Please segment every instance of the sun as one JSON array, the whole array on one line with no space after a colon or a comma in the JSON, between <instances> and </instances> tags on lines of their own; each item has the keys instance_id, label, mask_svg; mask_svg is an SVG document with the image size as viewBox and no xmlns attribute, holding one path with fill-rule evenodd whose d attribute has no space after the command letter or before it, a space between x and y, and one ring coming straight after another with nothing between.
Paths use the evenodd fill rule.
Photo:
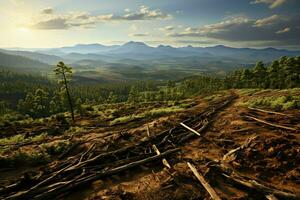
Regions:
<instances>
[{"instance_id":1,"label":"sun","mask_svg":"<svg viewBox=\"0 0 300 200\"><path fill-rule=\"evenodd\" d=\"M22 27L18 28L18 31L24 33L29 33L30 31L30 29L26 27Z\"/></svg>"}]
</instances>

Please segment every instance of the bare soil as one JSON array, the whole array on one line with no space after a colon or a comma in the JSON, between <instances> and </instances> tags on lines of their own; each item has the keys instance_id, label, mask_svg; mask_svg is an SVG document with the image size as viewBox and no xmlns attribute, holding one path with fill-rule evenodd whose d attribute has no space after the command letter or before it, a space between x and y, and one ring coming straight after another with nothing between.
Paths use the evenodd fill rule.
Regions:
<instances>
[{"instance_id":1,"label":"bare soil","mask_svg":"<svg viewBox=\"0 0 300 200\"><path fill-rule=\"evenodd\" d=\"M247 147L240 150L235 155L227 164L243 176L272 188L300 195L300 110L293 110L282 112L288 115L278 115L252 110L240 104L246 100L263 96L271 96L282 94L277 91L259 92L248 96L238 95L238 91L232 91L220 98L225 99L236 94L235 99L223 109L217 112L211 119L209 127L201 132L201 136L196 136L182 144L169 144L180 148L180 152L166 157L172 168L168 169L162 163L161 159L152 162L137 166L119 173L101 178L85 186L69 192L65 195L58 196L57 199L84 199L88 200L109 199L113 200L124 199L155 199L159 200L178 199L207 199L211 197L194 175L187 165L187 162L193 163L196 167L214 189L221 199L267 199L264 193L231 183L223 176L213 171L211 166L215 163L219 163L223 160L223 156L231 150L240 146L251 137L257 136ZM93 155L115 150L141 142L147 138L147 125L152 136L173 128L185 120L198 115L211 106L212 102L206 100L201 97L196 97L185 102L195 105L179 113L165 115L157 118L146 118L136 119L125 124L119 124L112 126L105 122L100 122L94 117L86 117L76 121L76 126L84 127L86 131L76 134L72 137L68 135L58 135L48 138L43 142L50 142L64 140L68 140L73 143L78 142L76 146L61 158L60 154L49 164L36 167L17 168L0 171L1 185L7 186L18 180L18 176L33 169L45 173L46 169L85 151L92 145L96 145ZM123 107L114 115L118 117L141 112L154 107L159 107L159 104L152 104L145 107ZM274 127L251 120L244 116L252 116L271 123L292 127L299 131L290 131ZM17 133L38 132L42 126L33 127L23 126L9 132L10 136ZM39 148L40 143L34 143L15 148L26 148L32 150ZM200 122L195 121L188 125L198 131L201 127ZM8 131L14 128L7 128Z\"/></svg>"}]
</instances>

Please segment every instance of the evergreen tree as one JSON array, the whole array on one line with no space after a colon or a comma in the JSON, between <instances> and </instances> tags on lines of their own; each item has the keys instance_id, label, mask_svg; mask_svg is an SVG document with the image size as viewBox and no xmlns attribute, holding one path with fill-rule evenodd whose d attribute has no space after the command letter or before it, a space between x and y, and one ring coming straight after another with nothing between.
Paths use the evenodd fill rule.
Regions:
<instances>
[{"instance_id":1,"label":"evergreen tree","mask_svg":"<svg viewBox=\"0 0 300 200\"><path fill-rule=\"evenodd\" d=\"M63 62L59 62L54 70L55 74L59 77L59 82L62 86L62 89L64 89L67 95L67 97L70 108L72 119L73 122L75 122L74 113L73 105L71 97L69 90L69 83L71 80L72 72L72 68L68 66L66 66Z\"/></svg>"}]
</instances>

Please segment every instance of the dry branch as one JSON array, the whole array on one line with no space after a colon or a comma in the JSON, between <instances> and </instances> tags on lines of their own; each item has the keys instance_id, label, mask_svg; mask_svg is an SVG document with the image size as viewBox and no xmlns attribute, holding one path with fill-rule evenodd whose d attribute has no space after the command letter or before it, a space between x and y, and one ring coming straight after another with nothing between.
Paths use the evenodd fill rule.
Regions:
<instances>
[{"instance_id":1,"label":"dry branch","mask_svg":"<svg viewBox=\"0 0 300 200\"><path fill-rule=\"evenodd\" d=\"M163 157L162 162L166 167L170 169L171 167L167 160L164 158ZM156 146L155 144L153 145L152 146L153 150L155 151L157 155L160 155L161 154L159 150Z\"/></svg>"},{"instance_id":2,"label":"dry branch","mask_svg":"<svg viewBox=\"0 0 300 200\"><path fill-rule=\"evenodd\" d=\"M249 138L242 144L242 145L232 150L231 150L223 156L223 161L231 161L235 159L237 152L238 152L248 147L252 141L256 139L257 137L258 136L253 136ZM230 158L232 159L229 159Z\"/></svg>"},{"instance_id":3,"label":"dry branch","mask_svg":"<svg viewBox=\"0 0 300 200\"><path fill-rule=\"evenodd\" d=\"M290 192L286 192L273 188L269 187L258 182L257 181L241 175L235 171L235 170L228 166L223 164L219 165L220 164L214 164L211 168L211 169L215 169L214 172L219 172L225 177L233 183L236 184L258 191L262 193L266 196L269 195L273 195L281 198L288 199L294 199L292 200L300 199L300 196L292 193Z\"/></svg>"},{"instance_id":4,"label":"dry branch","mask_svg":"<svg viewBox=\"0 0 300 200\"><path fill-rule=\"evenodd\" d=\"M261 112L271 114L275 114L285 116L291 116L291 115L283 113L272 111L260 109L258 108L248 107L248 109Z\"/></svg>"},{"instance_id":5,"label":"dry branch","mask_svg":"<svg viewBox=\"0 0 300 200\"><path fill-rule=\"evenodd\" d=\"M189 167L200 182L210 195L211 196L213 200L221 200L221 199L217 194L215 191L204 178L197 170L193 165L188 162L187 163L188 167Z\"/></svg>"},{"instance_id":6,"label":"dry branch","mask_svg":"<svg viewBox=\"0 0 300 200\"><path fill-rule=\"evenodd\" d=\"M298 130L294 128L281 125L274 124L257 118L250 116L246 115L244 116L250 119L254 120L260 123L268 125L274 127L283 129L291 131L296 131Z\"/></svg>"},{"instance_id":7,"label":"dry branch","mask_svg":"<svg viewBox=\"0 0 300 200\"><path fill-rule=\"evenodd\" d=\"M147 123L147 136L150 137L151 137L149 125Z\"/></svg>"},{"instance_id":8,"label":"dry branch","mask_svg":"<svg viewBox=\"0 0 300 200\"><path fill-rule=\"evenodd\" d=\"M181 125L190 131L194 133L199 136L200 136L202 135L195 130L189 127L183 123L180 123L180 125Z\"/></svg>"}]
</instances>

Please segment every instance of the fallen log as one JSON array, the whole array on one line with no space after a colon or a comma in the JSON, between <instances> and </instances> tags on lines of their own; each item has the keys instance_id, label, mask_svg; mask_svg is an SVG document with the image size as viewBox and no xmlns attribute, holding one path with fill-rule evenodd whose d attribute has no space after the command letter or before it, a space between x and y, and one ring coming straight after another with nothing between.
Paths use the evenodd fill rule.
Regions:
<instances>
[{"instance_id":1,"label":"fallen log","mask_svg":"<svg viewBox=\"0 0 300 200\"><path fill-rule=\"evenodd\" d=\"M201 134L195 130L189 127L183 123L180 123L180 125L184 127L195 134L199 136L201 136Z\"/></svg>"},{"instance_id":2,"label":"fallen log","mask_svg":"<svg viewBox=\"0 0 300 200\"><path fill-rule=\"evenodd\" d=\"M226 165L222 164L218 164L214 163L211 167L210 169L214 170L215 172L219 172L226 178L231 182L235 184L241 185L248 188L262 193L266 196L269 195L273 195L276 197L287 199L295 200L299 200L300 196L296 194L294 194L290 192L286 192L279 190L275 188L272 188L262 184L257 181L241 175L232 168Z\"/></svg>"},{"instance_id":3,"label":"fallen log","mask_svg":"<svg viewBox=\"0 0 300 200\"><path fill-rule=\"evenodd\" d=\"M269 200L279 200L272 194L268 195L266 195L266 198Z\"/></svg>"},{"instance_id":4,"label":"fallen log","mask_svg":"<svg viewBox=\"0 0 300 200\"><path fill-rule=\"evenodd\" d=\"M105 169L99 172L97 172L88 176L85 176L72 182L72 184L71 185L68 181L66 187L62 188L60 186L59 191L59 193L62 193L68 191L75 188L86 184L96 180L105 176L112 175L140 165L162 158L170 154L180 151L179 147L174 149L170 150L169 150L162 153L158 155L153 156L140 160L121 166L111 169ZM43 194L39 195L39 199L51 199L51 197L55 196L58 194L57 190L53 190Z\"/></svg>"},{"instance_id":5,"label":"fallen log","mask_svg":"<svg viewBox=\"0 0 300 200\"><path fill-rule=\"evenodd\" d=\"M285 116L290 116L291 118L291 115L283 113L272 111L260 109L258 108L248 107L248 109L261 112L271 114L275 114Z\"/></svg>"},{"instance_id":6,"label":"fallen log","mask_svg":"<svg viewBox=\"0 0 300 200\"><path fill-rule=\"evenodd\" d=\"M181 138L178 143L181 144L185 142L191 138L196 134L193 133L191 133ZM207 120L205 120L203 125L197 132L200 134L202 132L209 126L210 122Z\"/></svg>"},{"instance_id":7,"label":"fallen log","mask_svg":"<svg viewBox=\"0 0 300 200\"><path fill-rule=\"evenodd\" d=\"M150 137L151 137L149 125L147 123L147 136Z\"/></svg>"},{"instance_id":8,"label":"fallen log","mask_svg":"<svg viewBox=\"0 0 300 200\"><path fill-rule=\"evenodd\" d=\"M234 160L236 156L237 152L238 152L248 147L252 141L256 139L259 136L253 136L251 137L250 137L240 146L232 150L231 150L223 156L223 161L229 162L230 161ZM230 158L232 159L229 159Z\"/></svg>"},{"instance_id":9,"label":"fallen log","mask_svg":"<svg viewBox=\"0 0 300 200\"><path fill-rule=\"evenodd\" d=\"M245 117L246 117L253 120L258 122L264 124L274 127L287 130L292 131L296 131L298 130L294 128L281 125L274 124L257 118L251 116L245 115Z\"/></svg>"},{"instance_id":10,"label":"fallen log","mask_svg":"<svg viewBox=\"0 0 300 200\"><path fill-rule=\"evenodd\" d=\"M193 165L188 162L187 163L188 167L190 168L196 177L207 191L209 193L213 200L221 200L221 199L217 194L215 191L204 178L197 170Z\"/></svg>"}]
</instances>

